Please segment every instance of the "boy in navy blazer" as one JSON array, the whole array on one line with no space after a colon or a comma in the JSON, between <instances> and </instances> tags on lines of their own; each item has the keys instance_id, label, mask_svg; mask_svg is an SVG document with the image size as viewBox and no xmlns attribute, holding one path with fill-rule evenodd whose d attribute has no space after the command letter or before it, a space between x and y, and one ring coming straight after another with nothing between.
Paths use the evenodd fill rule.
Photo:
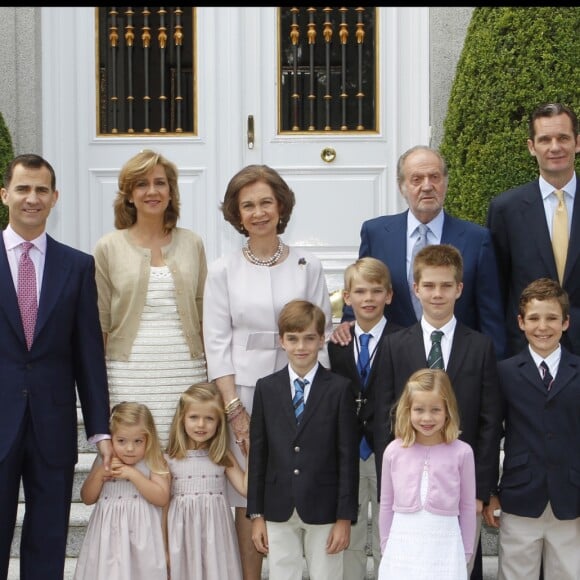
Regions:
<instances>
[{"instance_id":1,"label":"boy in navy blazer","mask_svg":"<svg viewBox=\"0 0 580 580\"><path fill-rule=\"evenodd\" d=\"M344 580L365 580L367 576L367 546L370 546L374 563L373 578L377 578L381 556L378 523L378 496L376 464L374 453L374 407L375 391L385 387L374 363L381 355L385 336L402 328L384 317L384 307L391 302L393 294L390 271L382 261L371 257L363 257L345 269L343 297L345 304L350 305L355 315L356 323L350 330L353 339L345 346L331 342L327 344L332 371L351 379L358 413L360 462L359 467L359 515L356 523L351 529L351 542L344 555ZM364 355L364 335L369 335L366 358ZM369 524L371 533L369 538Z\"/></svg>"},{"instance_id":2,"label":"boy in navy blazer","mask_svg":"<svg viewBox=\"0 0 580 580\"><path fill-rule=\"evenodd\" d=\"M343 576L343 552L349 543L351 523L356 522L358 507L358 432L354 397L349 380L326 369L318 363L318 353L325 341L325 315L319 307L305 300L293 300L282 309L279 319L279 339L288 356L289 364L281 370L258 380L254 396L250 430L247 512L252 521L252 538L258 552L268 554L270 578L302 578L303 553L311 576L322 580L334 580Z\"/></svg>"},{"instance_id":3,"label":"boy in navy blazer","mask_svg":"<svg viewBox=\"0 0 580 580\"><path fill-rule=\"evenodd\" d=\"M580 578L580 384L580 357L571 353L559 343L569 325L570 311L568 295L554 279L540 278L528 285L522 293L519 304L518 324L529 343L520 353L499 363L500 387L503 401L505 442L502 475L497 489L483 512L487 524L499 529L499 578L506 580L538 578L542 559L545 579L574 580ZM501 509L501 516L493 513Z\"/></svg>"}]
</instances>

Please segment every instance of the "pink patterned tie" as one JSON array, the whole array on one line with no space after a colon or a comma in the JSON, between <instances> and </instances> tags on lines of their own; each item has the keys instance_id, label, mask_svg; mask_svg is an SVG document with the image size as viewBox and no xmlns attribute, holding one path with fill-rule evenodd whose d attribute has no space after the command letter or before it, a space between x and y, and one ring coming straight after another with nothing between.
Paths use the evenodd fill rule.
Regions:
<instances>
[{"instance_id":1,"label":"pink patterned tie","mask_svg":"<svg viewBox=\"0 0 580 580\"><path fill-rule=\"evenodd\" d=\"M21 245L23 249L19 262L18 271L18 284L17 293L19 306L25 335L28 348L30 350L32 344L37 315L37 301L36 274L34 265L29 255L29 251L34 245L30 242L23 242Z\"/></svg>"}]
</instances>

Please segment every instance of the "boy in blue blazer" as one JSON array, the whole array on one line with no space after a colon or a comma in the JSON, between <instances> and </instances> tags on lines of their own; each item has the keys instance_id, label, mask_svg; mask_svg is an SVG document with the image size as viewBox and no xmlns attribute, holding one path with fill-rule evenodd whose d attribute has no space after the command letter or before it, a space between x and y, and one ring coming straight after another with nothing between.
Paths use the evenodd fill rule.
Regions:
<instances>
[{"instance_id":1,"label":"boy in blue blazer","mask_svg":"<svg viewBox=\"0 0 580 580\"><path fill-rule=\"evenodd\" d=\"M282 309L279 319L279 339L288 356L289 363L284 369L257 380L250 426L250 446L248 472L247 514L252 519L252 536L256 549L263 554L268 554L270 578L302 578L303 553L311 576L323 580L334 580L343 576L343 552L349 543L351 523L356 522L358 507L358 432L354 397L349 380L326 369L318 363L318 352L325 344L325 315L319 307L305 300L293 300Z\"/></svg>"},{"instance_id":2,"label":"boy in blue blazer","mask_svg":"<svg viewBox=\"0 0 580 580\"><path fill-rule=\"evenodd\" d=\"M518 324L529 344L518 354L498 364L502 400L505 438L502 476L497 489L484 510L485 522L499 529L499 578L503 580L538 578L542 560L545 579L574 580L580 578L580 392L580 357L569 352L559 343L569 324L569 296L554 279L540 278L528 285L522 293L519 304Z\"/></svg>"}]
</instances>

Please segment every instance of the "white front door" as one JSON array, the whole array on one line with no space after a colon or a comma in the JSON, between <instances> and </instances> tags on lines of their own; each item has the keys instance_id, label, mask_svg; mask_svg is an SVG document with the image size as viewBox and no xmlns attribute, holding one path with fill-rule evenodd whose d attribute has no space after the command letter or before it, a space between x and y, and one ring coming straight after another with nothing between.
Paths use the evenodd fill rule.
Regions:
<instances>
[{"instance_id":1,"label":"white front door","mask_svg":"<svg viewBox=\"0 0 580 580\"><path fill-rule=\"evenodd\" d=\"M298 200L284 239L288 243L304 246L322 258L331 290L342 287L342 270L357 257L361 222L371 217L399 211L404 206L396 187L396 159L409 146L429 143L429 59L428 8L381 7L378 11L378 132L357 134L280 134L278 130L277 8L197 8L198 136L160 137L119 136L101 137L96 135L96 111L95 8L42 8L43 34L43 154L55 167L61 197L51 217L50 232L66 243L91 253L98 238L113 227L113 203L118 172L123 163L142 148L157 149L179 166L182 207L180 225L196 230L204 239L209 261L238 246L244 241L223 218L218 207L230 177L247 163L265 163L277 169L292 187ZM254 117L254 146L248 145L248 116ZM324 148L335 152L333 161L321 159Z\"/></svg>"}]
</instances>

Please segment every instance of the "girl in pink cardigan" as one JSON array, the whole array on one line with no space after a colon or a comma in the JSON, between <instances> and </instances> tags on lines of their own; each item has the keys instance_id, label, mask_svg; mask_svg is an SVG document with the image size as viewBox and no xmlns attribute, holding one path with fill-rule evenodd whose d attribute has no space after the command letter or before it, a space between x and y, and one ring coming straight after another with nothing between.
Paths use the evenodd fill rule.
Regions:
<instances>
[{"instance_id":1,"label":"girl in pink cardigan","mask_svg":"<svg viewBox=\"0 0 580 580\"><path fill-rule=\"evenodd\" d=\"M396 406L394 432L396 439L387 446L383 455L379 521L382 557L379 572L379 580L408 580L428 578L432 580L468 580L467 563L473 551L476 527L475 472L473 451L469 445L459 439L459 418L456 399L449 378L443 370L421 369L410 377Z\"/></svg>"}]
</instances>

